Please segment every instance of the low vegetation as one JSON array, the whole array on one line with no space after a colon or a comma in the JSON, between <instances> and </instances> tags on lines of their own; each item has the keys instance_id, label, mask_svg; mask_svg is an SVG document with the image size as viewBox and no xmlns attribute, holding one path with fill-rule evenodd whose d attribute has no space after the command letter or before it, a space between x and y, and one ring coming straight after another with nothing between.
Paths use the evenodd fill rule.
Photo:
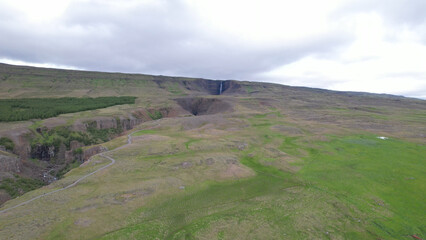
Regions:
<instances>
[{"instance_id":1,"label":"low vegetation","mask_svg":"<svg viewBox=\"0 0 426 240\"><path fill-rule=\"evenodd\" d=\"M3 179L0 183L0 189L3 189L13 198L21 195L29 191L39 188L45 184L41 181L36 179L25 178L21 177L20 176L15 174L13 178L9 178Z\"/></svg>"},{"instance_id":2,"label":"low vegetation","mask_svg":"<svg viewBox=\"0 0 426 240\"><path fill-rule=\"evenodd\" d=\"M77 98L73 97L59 98L31 98L9 99L0 99L0 121L20 121L34 119L43 119L57 116L61 114L90 110L124 104L134 104L136 97L126 96L119 97L109 97L87 98Z\"/></svg>"},{"instance_id":3,"label":"low vegetation","mask_svg":"<svg viewBox=\"0 0 426 240\"><path fill-rule=\"evenodd\" d=\"M4 146L6 150L13 151L15 145L14 144L12 140L8 138L4 137L0 137L0 146Z\"/></svg>"},{"instance_id":4,"label":"low vegetation","mask_svg":"<svg viewBox=\"0 0 426 240\"><path fill-rule=\"evenodd\" d=\"M117 128L99 129L96 128L96 122L88 123L87 132L76 131L72 131L69 127L63 126L56 127L52 129L42 129L38 132L34 130L35 137L31 141L31 145L32 151L37 151L38 147L43 146L47 148L53 146L56 154L63 143L67 150L70 150L70 146L72 141L76 141L86 146L91 145L103 143L108 141L122 132L123 130L120 124L116 124L119 126ZM78 148L72 153L77 154L81 154L83 149Z\"/></svg>"}]
</instances>

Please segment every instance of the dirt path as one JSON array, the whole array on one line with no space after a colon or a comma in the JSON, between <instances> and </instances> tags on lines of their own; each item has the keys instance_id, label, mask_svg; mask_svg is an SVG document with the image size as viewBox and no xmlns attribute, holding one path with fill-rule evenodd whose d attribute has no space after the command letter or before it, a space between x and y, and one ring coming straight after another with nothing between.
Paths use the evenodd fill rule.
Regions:
<instances>
[{"instance_id":1,"label":"dirt path","mask_svg":"<svg viewBox=\"0 0 426 240\"><path fill-rule=\"evenodd\" d=\"M91 157L92 158L98 155L108 159L112 162L107 165L102 167L92 172L81 177L71 184L62 188L46 193L39 195L21 203L12 207L7 208L2 210L0 210L0 214L29 203L35 200L43 197L49 195L65 190L74 186L84 179L100 171L109 167L114 164L115 164L116 160L111 157L103 154L114 152L121 149L128 146L128 145L132 144L132 137L131 135L140 130L136 130L127 135L127 142L126 144L115 149L97 154ZM158 126L160 124L158 124L154 126L147 129L153 128Z\"/></svg>"}]
</instances>

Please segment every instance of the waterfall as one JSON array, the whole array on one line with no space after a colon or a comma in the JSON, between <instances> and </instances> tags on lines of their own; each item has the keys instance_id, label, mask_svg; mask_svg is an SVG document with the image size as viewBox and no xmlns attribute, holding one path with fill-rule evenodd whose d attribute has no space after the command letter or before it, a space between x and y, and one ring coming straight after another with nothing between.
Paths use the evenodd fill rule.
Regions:
<instances>
[{"instance_id":1,"label":"waterfall","mask_svg":"<svg viewBox=\"0 0 426 240\"><path fill-rule=\"evenodd\" d=\"M219 95L223 94L222 93L222 87L223 83L222 80L220 84Z\"/></svg>"}]
</instances>

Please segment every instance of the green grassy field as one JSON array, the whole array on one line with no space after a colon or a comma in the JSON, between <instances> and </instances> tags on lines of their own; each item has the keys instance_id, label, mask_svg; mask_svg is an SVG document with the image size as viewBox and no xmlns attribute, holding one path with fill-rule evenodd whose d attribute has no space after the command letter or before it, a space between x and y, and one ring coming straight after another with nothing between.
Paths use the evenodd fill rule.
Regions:
<instances>
[{"instance_id":1,"label":"green grassy field","mask_svg":"<svg viewBox=\"0 0 426 240\"><path fill-rule=\"evenodd\" d=\"M162 119L160 127L151 126L134 134L134 144L111 155L118 161L116 165L95 177L89 179L58 196L52 196L33 204L14 210L13 218L0 221L4 236L12 236L12 222L19 221L23 224L46 223L37 235L43 239L278 239L411 239L410 234L425 238L424 214L425 166L426 145L393 138L382 140L369 133L318 136L308 128L287 122L281 114L274 113L246 117L244 121L250 125L242 128L235 117L224 119L222 123L204 118L197 129L183 130L179 119ZM51 187L60 186L104 162L100 157L99 162L75 169ZM300 136L276 132L277 125L301 129L304 134ZM119 146L125 140L118 137L110 147ZM12 201L5 206L10 206L29 197L24 194L23 198ZM55 205L56 214L44 212ZM48 190L43 188L30 193L34 194ZM25 213L29 211L33 212L29 218ZM193 116L186 121L198 119Z\"/></svg>"},{"instance_id":2,"label":"green grassy field","mask_svg":"<svg viewBox=\"0 0 426 240\"><path fill-rule=\"evenodd\" d=\"M0 84L0 93L3 99L29 95L39 97L67 97L132 95L137 97L135 104L115 106L100 109L64 114L48 120L0 123L0 133L13 139L31 132L35 135L27 143L53 145L60 140L67 149L73 140L86 145L74 149L82 152L100 144L110 150L126 145L116 151L103 153L116 159L115 164L83 180L73 187L35 200L25 205L0 214L0 239L373 239L426 239L425 197L426 189L426 146L425 138L426 106L424 101L369 94L331 92L317 89L297 88L262 83L232 82L221 96L213 96L210 88L214 83L200 81L196 79L127 74L84 72L29 68L18 69L0 65L0 75L7 76ZM62 178L50 184L26 193L5 203L0 210L11 207L37 196L67 186L83 176L111 163L107 158L96 156L78 167L76 162L69 162ZM95 126L96 121L108 121L121 118L132 119L141 113L143 123L126 132L122 126L101 129ZM197 103L211 103L204 109L186 109L177 103L179 97L202 99ZM192 116L191 112L210 109L216 114ZM16 181L15 184L33 188L34 184ZM127 135L133 131L132 144L127 145ZM3 139L9 150L13 148L9 140ZM3 151L1 156L14 155ZM9 174L0 171L0 178ZM85 127L75 131L75 126ZM389 139L378 139L382 135ZM39 128L45 130L35 133Z\"/></svg>"}]
</instances>

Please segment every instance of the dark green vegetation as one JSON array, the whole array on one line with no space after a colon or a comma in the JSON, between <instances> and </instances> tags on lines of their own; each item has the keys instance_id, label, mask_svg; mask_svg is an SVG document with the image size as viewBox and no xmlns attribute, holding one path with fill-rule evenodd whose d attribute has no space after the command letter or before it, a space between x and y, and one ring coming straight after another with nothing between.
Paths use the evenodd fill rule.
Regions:
<instances>
[{"instance_id":1,"label":"dark green vegetation","mask_svg":"<svg viewBox=\"0 0 426 240\"><path fill-rule=\"evenodd\" d=\"M0 121L20 121L32 119L43 119L57 116L61 114L90 110L124 104L134 104L136 97L123 96L121 97L109 97L87 98L76 98L72 97L60 98L32 98L10 99L0 99Z\"/></svg>"},{"instance_id":2,"label":"dark green vegetation","mask_svg":"<svg viewBox=\"0 0 426 240\"><path fill-rule=\"evenodd\" d=\"M44 185L45 185L42 181L34 179L27 178L23 178L18 175L14 175L14 178L8 178L1 181L0 185L0 189L3 189L13 198L21 195L26 192L39 188Z\"/></svg>"},{"instance_id":3,"label":"dark green vegetation","mask_svg":"<svg viewBox=\"0 0 426 240\"><path fill-rule=\"evenodd\" d=\"M72 131L67 127L60 126L49 130L41 130L40 133L36 133L36 137L32 139L31 144L33 147L37 145L53 146L58 149L62 143L69 149L71 141L76 141L86 144L84 145L89 145L94 143L98 143L98 141L102 141L104 134L98 134L94 137L90 134L83 132ZM91 132L97 133L96 129Z\"/></svg>"},{"instance_id":4,"label":"dark green vegetation","mask_svg":"<svg viewBox=\"0 0 426 240\"><path fill-rule=\"evenodd\" d=\"M68 163L66 164L64 168L60 169L55 175L56 178L59 179L63 178L66 173L75 168L79 166L80 166L81 162L77 160L72 161L74 162Z\"/></svg>"},{"instance_id":5,"label":"dark green vegetation","mask_svg":"<svg viewBox=\"0 0 426 240\"><path fill-rule=\"evenodd\" d=\"M8 138L4 137L0 137L0 145L5 147L5 149L11 151L13 150L15 145L14 145L13 141Z\"/></svg>"},{"instance_id":6,"label":"dark green vegetation","mask_svg":"<svg viewBox=\"0 0 426 240\"><path fill-rule=\"evenodd\" d=\"M38 131L34 131L35 138L34 136L31 141L32 157L42 160L51 160L50 157L46 158L46 153L51 146L56 155L62 146L65 146L65 150L71 150L71 142L74 141L87 146L103 143L108 141L124 131L119 123L117 128L97 129L96 126L96 122L89 122L86 131L72 131L69 127L61 126L50 129L41 129ZM73 153L77 156L82 155L82 149L78 147ZM68 171L62 169L60 175L62 175ZM71 169L67 167L66 169Z\"/></svg>"},{"instance_id":7,"label":"dark green vegetation","mask_svg":"<svg viewBox=\"0 0 426 240\"><path fill-rule=\"evenodd\" d=\"M156 111L152 113L150 112L148 112L149 115L151 119L155 120L160 119L163 117L162 113L158 111Z\"/></svg>"}]
</instances>

